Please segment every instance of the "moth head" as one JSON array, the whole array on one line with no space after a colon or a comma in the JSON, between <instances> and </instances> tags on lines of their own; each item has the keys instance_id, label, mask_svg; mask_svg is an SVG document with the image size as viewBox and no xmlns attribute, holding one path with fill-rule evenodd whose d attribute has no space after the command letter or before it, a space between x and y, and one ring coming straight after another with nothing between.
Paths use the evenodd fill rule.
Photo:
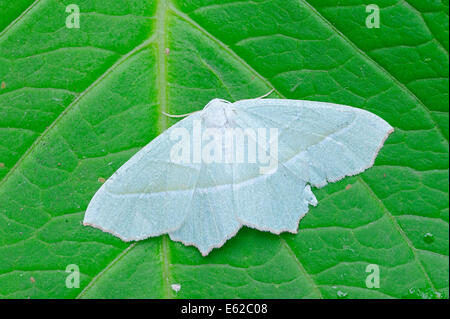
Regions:
<instances>
[{"instance_id":1,"label":"moth head","mask_svg":"<svg viewBox=\"0 0 450 319\"><path fill-rule=\"evenodd\" d=\"M216 127L220 128L228 125L232 122L235 115L235 112L233 107L233 103L222 99L213 99L205 106L202 112L202 118L206 127Z\"/></svg>"}]
</instances>

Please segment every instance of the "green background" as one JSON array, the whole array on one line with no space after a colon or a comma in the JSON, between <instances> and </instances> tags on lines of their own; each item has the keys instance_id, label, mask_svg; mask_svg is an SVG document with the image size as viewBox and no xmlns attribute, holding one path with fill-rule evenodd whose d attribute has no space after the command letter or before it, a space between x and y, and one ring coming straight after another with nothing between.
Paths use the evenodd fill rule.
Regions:
<instances>
[{"instance_id":1,"label":"green background","mask_svg":"<svg viewBox=\"0 0 450 319\"><path fill-rule=\"evenodd\" d=\"M448 0L372 1L380 7L381 27L370 29L365 26L367 2L356 0L265 0L241 1L195 0L187 1L116 0L112 1L0 0L0 223L0 298L122 298L179 298L226 297L259 298L448 298L449 255L448 194ZM279 236L246 228L205 258L193 247L186 247L163 236L131 244L80 223L87 205L103 180L173 122L161 115L161 110L176 114L200 110L211 98L220 97L231 101L259 96L274 88L274 96L339 103L366 109L382 117L396 128L376 160L375 166L364 173L314 191L320 203L301 221L298 233ZM66 29L66 4L77 3L81 11L81 29ZM81 272L80 288L66 289L66 265L77 264ZM368 289L365 284L367 264L380 265L380 288ZM182 284L179 293L170 288L174 283Z\"/></svg>"}]
</instances>

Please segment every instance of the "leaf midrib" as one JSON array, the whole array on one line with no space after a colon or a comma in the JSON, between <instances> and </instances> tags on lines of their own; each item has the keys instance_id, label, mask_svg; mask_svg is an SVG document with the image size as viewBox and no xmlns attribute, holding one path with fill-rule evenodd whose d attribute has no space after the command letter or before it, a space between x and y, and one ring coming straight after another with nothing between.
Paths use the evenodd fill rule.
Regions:
<instances>
[{"instance_id":1,"label":"leaf midrib","mask_svg":"<svg viewBox=\"0 0 450 319\"><path fill-rule=\"evenodd\" d=\"M159 85L158 95L160 104L159 109L158 127L160 132L162 132L168 128L168 117L162 114L169 112L167 105L168 100L166 86L167 88L167 68L166 53L165 51L167 47L167 25L166 21L167 17L167 0L159 0L157 5L156 22L156 31L155 31L157 42L158 80ZM167 299L173 299L174 297L171 287L171 280L168 235L166 234L162 236L161 243L162 273L162 280L164 296Z\"/></svg>"}]
</instances>

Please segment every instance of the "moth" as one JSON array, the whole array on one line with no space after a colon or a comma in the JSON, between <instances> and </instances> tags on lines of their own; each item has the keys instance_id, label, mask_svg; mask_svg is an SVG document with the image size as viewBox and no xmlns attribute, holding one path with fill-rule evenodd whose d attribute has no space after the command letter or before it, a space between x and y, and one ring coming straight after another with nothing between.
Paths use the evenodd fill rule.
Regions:
<instances>
[{"instance_id":1,"label":"moth","mask_svg":"<svg viewBox=\"0 0 450 319\"><path fill-rule=\"evenodd\" d=\"M214 248L220 247L244 225L253 228L278 234L285 232L296 233L300 219L309 211L309 205L315 206L318 202L310 187L319 188L348 176L358 174L371 167L380 149L393 129L385 120L368 111L348 106L321 102L281 99L261 98L241 100L233 103L220 99L212 99L203 110L192 113L166 130L137 153L113 174L94 195L85 213L84 225L93 226L127 241L136 241L167 233L172 240L196 246L204 257Z\"/></svg>"}]
</instances>

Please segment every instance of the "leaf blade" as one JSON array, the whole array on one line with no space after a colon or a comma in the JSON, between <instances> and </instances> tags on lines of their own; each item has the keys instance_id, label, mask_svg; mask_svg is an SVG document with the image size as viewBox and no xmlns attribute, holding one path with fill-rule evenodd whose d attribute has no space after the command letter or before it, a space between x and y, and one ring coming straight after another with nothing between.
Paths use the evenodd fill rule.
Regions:
<instances>
[{"instance_id":1,"label":"leaf blade","mask_svg":"<svg viewBox=\"0 0 450 319\"><path fill-rule=\"evenodd\" d=\"M396 64L388 65L384 59L387 55L371 50L371 35L364 32L367 42L350 33L336 13L348 8L335 8L318 1L271 1L260 3L212 3L159 2L156 7L141 6L135 9L140 22L131 26L141 30L132 40L111 36L125 41L115 47L118 52L96 51L114 56L88 79L31 96L42 105L53 98L62 99L63 103L55 103L53 115L41 118L40 125L20 147L0 154L0 163L10 158L0 185L0 297L70 297L201 298L209 297L360 298L448 297L448 142L448 114L444 113L446 88L439 83L448 81L448 74L442 73L442 81L432 84L439 94L433 99L425 98L423 88L429 81L418 81L408 84ZM273 86L280 97L329 101L361 107L372 111L396 126L396 132L387 142L374 167L356 178L349 178L318 191L319 206L302 219L298 235L284 234L280 236L244 229L221 249L203 259L194 248L158 238L147 240L132 247L111 236L80 225L84 208L100 184L98 180L109 176L134 153L170 124L159 112L161 108L173 113L186 113L199 109L212 97L250 98L266 93ZM65 265L77 263L82 271L80 290L65 288ZM371 263L379 264L381 269L381 289L367 289L365 267ZM49 0L23 15L23 21L33 21L39 12L65 12ZM440 10L414 2L415 10L402 3L396 9L425 17ZM0 111L4 112L16 85L9 78L6 90L0 91ZM130 7L118 5L105 11L103 6L93 17L123 15ZM433 36L445 48L441 29L429 26L423 36ZM366 15L360 8L350 10L350 16L361 26ZM419 60L413 58L408 73L420 76ZM6 32L17 33L16 39L27 39L19 24ZM3 56L12 52L0 35L0 51ZM15 135L9 130L3 143L9 146ZM425 242L423 235L433 234L433 243ZM182 284L179 292L172 291L170 284ZM44 41L40 51L45 53L51 46ZM0 80L9 74L0 66ZM398 25L391 32L407 32ZM36 54L36 47L30 47L27 53ZM2 128L10 126L10 122L0 122ZM88 50L79 55L86 60ZM31 118L20 125L25 129ZM8 118L23 114L20 110ZM117 25L118 32L126 27ZM24 57L26 51L16 53ZM254 23L248 24L249 15Z\"/></svg>"}]
</instances>

